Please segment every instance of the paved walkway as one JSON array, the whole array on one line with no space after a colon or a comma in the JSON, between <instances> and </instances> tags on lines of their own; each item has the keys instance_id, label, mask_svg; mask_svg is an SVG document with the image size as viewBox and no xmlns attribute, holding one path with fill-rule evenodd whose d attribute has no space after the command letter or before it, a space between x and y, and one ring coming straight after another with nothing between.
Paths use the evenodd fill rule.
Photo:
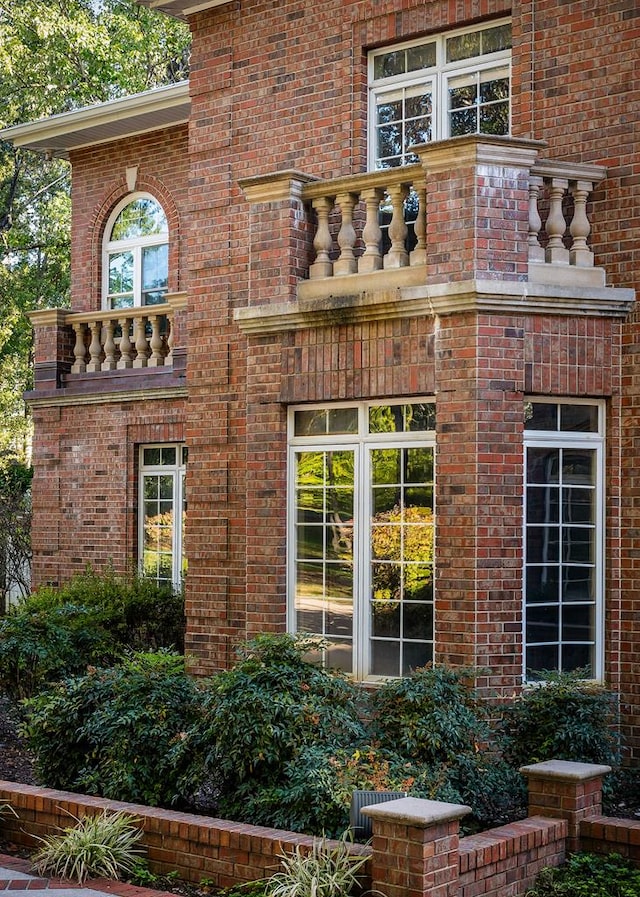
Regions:
<instances>
[{"instance_id":1,"label":"paved walkway","mask_svg":"<svg viewBox=\"0 0 640 897\"><path fill-rule=\"evenodd\" d=\"M0 890L21 891L30 892L24 897L54 897L50 891L56 891L55 897L102 897L106 894L123 897L174 897L168 893L106 879L89 879L82 885L65 880L41 878L31 873L31 862L27 859L0 854Z\"/></svg>"}]
</instances>

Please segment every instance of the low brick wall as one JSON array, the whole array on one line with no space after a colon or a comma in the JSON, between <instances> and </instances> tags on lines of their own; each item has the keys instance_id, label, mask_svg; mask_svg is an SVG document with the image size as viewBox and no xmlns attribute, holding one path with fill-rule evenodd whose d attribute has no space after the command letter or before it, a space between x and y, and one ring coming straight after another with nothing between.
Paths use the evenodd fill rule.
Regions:
<instances>
[{"instance_id":1,"label":"low brick wall","mask_svg":"<svg viewBox=\"0 0 640 897\"><path fill-rule=\"evenodd\" d=\"M17 818L10 813L3 815L2 829L6 837L17 844L31 848L37 846L37 838L73 825L73 817L99 813L102 809L126 811L136 816L144 833L142 841L151 870L157 873L177 872L183 880L199 883L203 879L210 879L216 887L225 887L270 876L279 866L278 854L299 845L312 845L314 838L300 834L201 816L32 786L0 781L0 803L9 803L17 814ZM353 844L354 853L370 853L371 848Z\"/></svg>"},{"instance_id":2,"label":"low brick wall","mask_svg":"<svg viewBox=\"0 0 640 897\"><path fill-rule=\"evenodd\" d=\"M391 897L522 897L543 867L560 865L575 841L578 848L604 854L615 851L640 864L640 822L602 817L600 806L601 785L605 767L556 761L525 768L531 788L528 819L465 838L459 838L459 821L469 811L468 807L406 797L365 809L373 824L372 846L352 845L353 853L369 855L365 884ZM144 833L143 840L151 870L158 873L177 872L182 879L197 883L206 878L219 888L268 876L279 868L278 854L300 845L311 846L314 838L290 832L9 782L0 782L0 803L10 803L18 817L6 812L1 825L6 838L26 847L35 848L38 838L74 824L72 818L107 810L123 810L136 816ZM544 814L537 808L544 803Z\"/></svg>"},{"instance_id":3,"label":"low brick wall","mask_svg":"<svg viewBox=\"0 0 640 897\"><path fill-rule=\"evenodd\" d=\"M616 853L631 860L635 864L640 866L640 821L614 818L602 816L595 816L580 823L580 833L581 849L592 853L605 855L611 853Z\"/></svg>"},{"instance_id":4,"label":"low brick wall","mask_svg":"<svg viewBox=\"0 0 640 897\"><path fill-rule=\"evenodd\" d=\"M461 839L459 846L459 897L520 897L532 886L539 872L547 866L558 866L564 862L568 827L566 820L531 817L524 820Z\"/></svg>"}]
</instances>

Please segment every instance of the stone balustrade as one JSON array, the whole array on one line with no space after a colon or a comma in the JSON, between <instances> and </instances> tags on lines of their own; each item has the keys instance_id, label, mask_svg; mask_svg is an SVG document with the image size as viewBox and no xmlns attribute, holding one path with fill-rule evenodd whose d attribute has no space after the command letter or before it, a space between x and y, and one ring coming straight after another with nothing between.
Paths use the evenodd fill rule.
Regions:
<instances>
[{"instance_id":1,"label":"stone balustrade","mask_svg":"<svg viewBox=\"0 0 640 897\"><path fill-rule=\"evenodd\" d=\"M594 256L587 242L592 229L588 213L588 200L595 187L605 176L605 169L600 166L545 161L537 163L532 167L529 180L529 279L555 282L569 275L573 284L582 272L592 269L590 274L582 274L582 278L596 285L604 285L604 271L594 268Z\"/></svg>"},{"instance_id":2,"label":"stone balustrade","mask_svg":"<svg viewBox=\"0 0 640 897\"><path fill-rule=\"evenodd\" d=\"M169 301L159 305L85 313L68 313L64 322L73 328L75 339L73 350L74 359L70 373L78 374L142 368L167 367L173 364L175 302Z\"/></svg>"},{"instance_id":3,"label":"stone balustrade","mask_svg":"<svg viewBox=\"0 0 640 897\"><path fill-rule=\"evenodd\" d=\"M446 238L438 246L438 228L431 221L431 214L443 215L442 208L433 209L428 177L443 172L442 154L450 151L450 164L455 173L457 148L453 140L445 144L433 144L415 148L422 162L408 166L332 180L307 183L302 187L302 197L315 211L313 245L315 257L309 268L309 281L426 265L427 273L431 277L430 261L446 250ZM594 256L587 242L592 229L587 203L595 187L605 176L605 168L598 166L537 160L532 166L527 164L529 201L528 220L525 208L511 213L516 221L513 231L513 252L519 251L518 239L528 240L528 279L538 283L580 286L605 286L604 270L594 267ZM489 138L478 154L479 165L476 170L492 171L491 151L496 149L496 161L505 148L497 142L494 149ZM502 183L507 183L512 171L511 160L500 159ZM498 203L494 211L499 216L504 204ZM451 216L458 214L452 204Z\"/></svg>"},{"instance_id":4,"label":"stone balustrade","mask_svg":"<svg viewBox=\"0 0 640 897\"><path fill-rule=\"evenodd\" d=\"M424 265L426 258L426 188L424 174L420 164L322 182L306 184L302 191L304 200L310 202L318 218L313 243L316 256L309 269L310 280L353 274L369 274L379 270ZM413 232L411 241L407 240L410 227Z\"/></svg>"}]
</instances>

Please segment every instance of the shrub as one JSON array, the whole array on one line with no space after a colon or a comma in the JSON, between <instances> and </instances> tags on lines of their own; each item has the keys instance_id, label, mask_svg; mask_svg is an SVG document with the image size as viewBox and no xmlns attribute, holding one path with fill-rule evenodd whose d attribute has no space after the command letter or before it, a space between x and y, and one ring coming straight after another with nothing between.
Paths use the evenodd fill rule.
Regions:
<instances>
[{"instance_id":1,"label":"shrub","mask_svg":"<svg viewBox=\"0 0 640 897\"><path fill-rule=\"evenodd\" d=\"M260 637L244 646L235 668L216 675L205 692L202 718L178 750L194 755L192 788L202 784L197 777L204 772L213 782L218 795L217 812L234 819L243 818L259 819L264 824L285 825L285 807L305 805L305 812L316 819L318 814L304 795L302 770L312 771L308 765L296 766L305 751L312 749L325 757L339 748L367 742L366 731L358 712L358 704L363 699L362 692L342 676L328 672L304 659L311 643L286 635ZM296 809L297 827L306 831L311 822L303 822ZM270 809L276 807L279 800L283 803L275 821ZM283 791L290 788L295 792L289 801ZM322 768L316 774L322 778Z\"/></svg>"},{"instance_id":2,"label":"shrub","mask_svg":"<svg viewBox=\"0 0 640 897\"><path fill-rule=\"evenodd\" d=\"M557 868L549 868L542 871L533 888L528 891L526 897L637 897L640 892L640 870L636 868L627 860L615 854L601 857L589 854L576 854L570 856L565 865Z\"/></svg>"},{"instance_id":3,"label":"shrub","mask_svg":"<svg viewBox=\"0 0 640 897\"><path fill-rule=\"evenodd\" d=\"M188 757L176 758L173 747L193 724L199 712L200 692L195 682L184 673L182 659L175 654L137 654L118 666L107 669L93 669L83 676L71 678L26 702L27 716L24 732L28 745L35 753L37 777L50 787L101 795L115 800L170 806L183 798L181 786Z\"/></svg>"},{"instance_id":4,"label":"shrub","mask_svg":"<svg viewBox=\"0 0 640 897\"><path fill-rule=\"evenodd\" d=\"M369 857L350 853L348 838L343 837L336 845L329 845L325 839L315 840L310 849L297 845L293 852L280 854L282 870L273 875L267 883L267 893L274 897L342 897L354 891L359 886L358 873Z\"/></svg>"},{"instance_id":5,"label":"shrub","mask_svg":"<svg viewBox=\"0 0 640 897\"><path fill-rule=\"evenodd\" d=\"M502 708L499 727L502 737L502 749L507 760L516 766L555 759L615 765L619 759L619 744L614 728L614 696L600 685L584 680L583 670L569 673L548 672L543 674L544 683L525 689L519 697Z\"/></svg>"},{"instance_id":6,"label":"shrub","mask_svg":"<svg viewBox=\"0 0 640 897\"><path fill-rule=\"evenodd\" d=\"M476 752L479 743L488 739L489 730L481 707L468 681L469 672L433 665L417 670L412 676L386 682L373 696L374 719L374 731L382 746L399 753L406 758L429 764L456 762L461 755Z\"/></svg>"},{"instance_id":7,"label":"shrub","mask_svg":"<svg viewBox=\"0 0 640 897\"><path fill-rule=\"evenodd\" d=\"M23 601L13 613L0 621L0 684L15 698L29 697L51 682L80 673L89 665L106 665L119 659L126 650L143 650L160 647L174 647L180 651L183 643L184 621L183 599L166 588L138 577L127 578L108 573L101 575L88 572L72 579L60 589L44 588Z\"/></svg>"},{"instance_id":8,"label":"shrub","mask_svg":"<svg viewBox=\"0 0 640 897\"><path fill-rule=\"evenodd\" d=\"M118 879L124 874L132 873L139 861L140 850L135 846L142 836L142 831L134 826L135 818L122 812L110 814L105 811L95 817L87 816L79 820L75 826L64 829L60 835L39 838L43 845L33 857L33 865L40 874L48 874L63 878L74 879L82 884L89 876Z\"/></svg>"}]
</instances>

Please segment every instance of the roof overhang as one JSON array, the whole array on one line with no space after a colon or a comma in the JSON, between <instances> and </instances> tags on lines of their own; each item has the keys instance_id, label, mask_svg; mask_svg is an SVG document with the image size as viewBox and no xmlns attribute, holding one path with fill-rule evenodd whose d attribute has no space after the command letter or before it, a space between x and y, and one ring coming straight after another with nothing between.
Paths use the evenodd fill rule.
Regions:
<instances>
[{"instance_id":1,"label":"roof overhang","mask_svg":"<svg viewBox=\"0 0 640 897\"><path fill-rule=\"evenodd\" d=\"M136 0L139 4L145 6L150 9L162 12L179 19L186 21L189 16L201 11L224 5L233 0Z\"/></svg>"},{"instance_id":2,"label":"roof overhang","mask_svg":"<svg viewBox=\"0 0 640 897\"><path fill-rule=\"evenodd\" d=\"M10 141L14 146L41 152L51 156L68 159L70 151L109 142L185 123L189 120L190 111L189 82L183 81L178 83L53 116L47 119L15 126L0 130L0 140Z\"/></svg>"}]
</instances>

